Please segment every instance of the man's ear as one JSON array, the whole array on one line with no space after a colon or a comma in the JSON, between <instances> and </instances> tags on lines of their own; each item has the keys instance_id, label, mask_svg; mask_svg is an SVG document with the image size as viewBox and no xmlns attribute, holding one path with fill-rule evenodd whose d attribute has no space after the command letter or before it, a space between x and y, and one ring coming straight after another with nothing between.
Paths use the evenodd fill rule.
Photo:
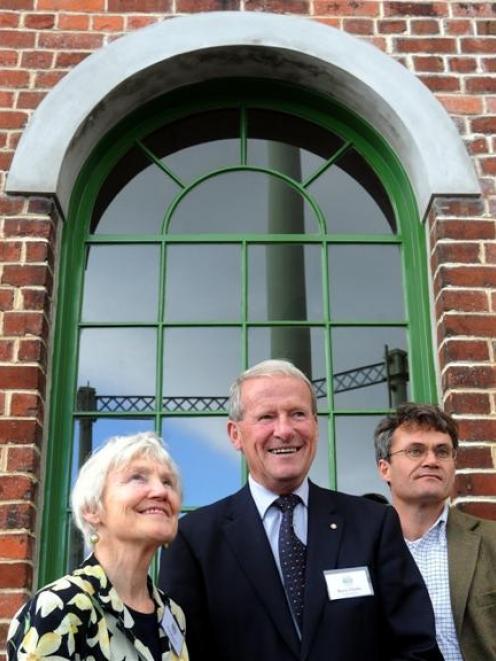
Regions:
<instances>
[{"instance_id":1,"label":"man's ear","mask_svg":"<svg viewBox=\"0 0 496 661\"><path fill-rule=\"evenodd\" d=\"M390 482L390 463L384 459L380 459L378 463L378 471L380 476L383 480L389 484Z\"/></svg>"},{"instance_id":2,"label":"man's ear","mask_svg":"<svg viewBox=\"0 0 496 661\"><path fill-rule=\"evenodd\" d=\"M232 444L236 450L241 451L242 447L241 446L241 437L237 422L230 420L228 420L227 426L227 430L230 440Z\"/></svg>"}]
</instances>

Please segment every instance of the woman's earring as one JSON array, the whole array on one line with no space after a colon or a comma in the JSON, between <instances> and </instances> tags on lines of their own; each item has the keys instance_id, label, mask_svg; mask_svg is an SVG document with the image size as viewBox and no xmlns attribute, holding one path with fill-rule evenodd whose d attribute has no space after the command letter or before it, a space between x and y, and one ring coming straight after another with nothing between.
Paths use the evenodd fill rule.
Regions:
<instances>
[{"instance_id":1,"label":"woman's earring","mask_svg":"<svg viewBox=\"0 0 496 661\"><path fill-rule=\"evenodd\" d=\"M100 539L98 534L96 533L98 532L94 532L90 534L89 540L92 546L94 546L99 540Z\"/></svg>"}]
</instances>

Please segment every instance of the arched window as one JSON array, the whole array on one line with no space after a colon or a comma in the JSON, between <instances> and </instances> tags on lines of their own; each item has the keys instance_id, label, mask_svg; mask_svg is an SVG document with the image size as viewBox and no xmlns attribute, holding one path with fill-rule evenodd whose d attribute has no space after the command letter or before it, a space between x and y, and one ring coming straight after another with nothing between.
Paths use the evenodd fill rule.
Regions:
<instances>
[{"instance_id":1,"label":"arched window","mask_svg":"<svg viewBox=\"0 0 496 661\"><path fill-rule=\"evenodd\" d=\"M68 503L70 483L87 453L109 436L153 428L165 438L183 473L186 511L235 491L246 479L242 458L230 446L225 430L225 405L230 382L246 367L269 357L289 359L306 372L314 384L318 399L320 443L310 477L320 484L355 493L382 490L374 465L372 433L377 420L393 405L408 398L427 401L435 398L428 313L424 234L409 183L397 159L382 138L349 111L324 98L284 84L233 81L199 86L163 97L116 127L92 154L78 178L63 234L44 525L40 578L44 582L79 560L82 550L71 530Z\"/></svg>"}]
</instances>

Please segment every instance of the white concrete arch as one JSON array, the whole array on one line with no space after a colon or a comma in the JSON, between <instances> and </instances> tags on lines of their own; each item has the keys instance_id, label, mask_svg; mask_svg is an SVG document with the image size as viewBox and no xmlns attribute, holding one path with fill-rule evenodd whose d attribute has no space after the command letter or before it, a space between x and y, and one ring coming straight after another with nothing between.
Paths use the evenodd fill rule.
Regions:
<instances>
[{"instance_id":1,"label":"white concrete arch","mask_svg":"<svg viewBox=\"0 0 496 661\"><path fill-rule=\"evenodd\" d=\"M438 195L474 195L480 192L473 166L457 130L446 112L429 90L401 65L374 47L345 33L309 19L264 13L234 12L202 13L170 19L127 35L94 53L71 71L46 97L34 113L17 148L7 180L7 193L53 195L66 215L73 185L83 163L93 148L110 128L136 108L164 93L196 82L227 77L259 77L296 83L332 97L362 117L387 140L400 159L412 183L421 215L426 213L431 199Z\"/></svg>"}]
</instances>

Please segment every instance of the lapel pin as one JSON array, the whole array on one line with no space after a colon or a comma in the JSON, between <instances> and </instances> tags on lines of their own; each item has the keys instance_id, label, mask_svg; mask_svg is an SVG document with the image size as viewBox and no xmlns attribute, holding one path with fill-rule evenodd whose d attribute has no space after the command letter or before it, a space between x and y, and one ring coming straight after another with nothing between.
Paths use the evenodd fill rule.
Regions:
<instances>
[{"instance_id":1,"label":"lapel pin","mask_svg":"<svg viewBox=\"0 0 496 661\"><path fill-rule=\"evenodd\" d=\"M337 524L333 522L333 523L330 524L330 528L333 530L336 530L337 528Z\"/></svg>"}]
</instances>

